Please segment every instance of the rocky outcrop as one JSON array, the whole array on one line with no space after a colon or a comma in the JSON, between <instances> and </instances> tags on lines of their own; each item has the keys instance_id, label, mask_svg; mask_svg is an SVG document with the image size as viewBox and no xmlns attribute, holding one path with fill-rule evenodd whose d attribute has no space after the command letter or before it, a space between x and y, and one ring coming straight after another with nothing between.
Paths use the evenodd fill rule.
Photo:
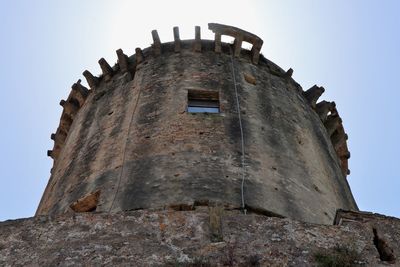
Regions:
<instances>
[{"instance_id":1,"label":"rocky outcrop","mask_svg":"<svg viewBox=\"0 0 400 267\"><path fill-rule=\"evenodd\" d=\"M225 266L315 266L328 259L337 263L349 262L355 266L396 266L397 262L393 258L400 255L400 220L375 214L340 211L335 218L338 225L317 225L292 220L253 214L245 215L235 210L225 210L212 207L199 207L189 211L163 210L159 211L141 210L114 214L84 213L65 215L53 218L43 216L0 223L0 266L79 266L83 265L98 266ZM385 251L392 251L391 263L380 259L380 253L374 242L374 228L379 234L379 240L384 240Z\"/></svg>"}]
</instances>

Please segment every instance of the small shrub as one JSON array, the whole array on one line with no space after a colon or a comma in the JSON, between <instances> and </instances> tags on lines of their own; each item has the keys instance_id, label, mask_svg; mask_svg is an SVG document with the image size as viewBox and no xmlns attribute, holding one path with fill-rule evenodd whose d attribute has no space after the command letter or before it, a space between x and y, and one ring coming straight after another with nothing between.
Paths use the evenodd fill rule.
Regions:
<instances>
[{"instance_id":1,"label":"small shrub","mask_svg":"<svg viewBox=\"0 0 400 267\"><path fill-rule=\"evenodd\" d=\"M314 258L316 262L318 267L350 267L355 266L355 264L359 259L360 255L355 249L337 245L333 249L321 251L319 251L314 254Z\"/></svg>"}]
</instances>

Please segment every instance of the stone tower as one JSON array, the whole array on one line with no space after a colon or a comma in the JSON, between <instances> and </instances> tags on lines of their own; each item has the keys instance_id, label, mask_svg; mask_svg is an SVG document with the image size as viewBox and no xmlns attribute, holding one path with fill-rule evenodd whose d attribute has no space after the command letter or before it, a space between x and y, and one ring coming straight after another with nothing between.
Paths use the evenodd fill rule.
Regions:
<instances>
[{"instance_id":1,"label":"stone tower","mask_svg":"<svg viewBox=\"0 0 400 267\"><path fill-rule=\"evenodd\" d=\"M201 40L200 27L195 28L195 40L180 40L178 27L173 28L174 42L162 43L156 30L152 31L153 45L145 49L136 48L136 53L128 57L121 49L117 50L118 62L113 68L103 59L98 60L103 74L97 78L88 71L83 73L91 90L85 88L79 81L72 86L72 90L67 99L60 102L63 107L59 128L51 137L54 141L54 148L47 154L55 160L50 179L36 213L38 215L94 211L109 213L125 210L173 208L183 210L205 205L222 205L227 209L240 209L244 211L284 217L315 223L332 223L337 209L358 210L347 182L349 152L346 143L347 137L334 102L318 101L325 88L315 86L305 91L291 77L294 70L285 71L259 53L264 42L256 35L234 27L211 23L208 28L215 33L215 40ZM235 40L233 44L221 42L221 35L233 36ZM251 51L242 48L242 41L252 44Z\"/></svg>"}]
</instances>

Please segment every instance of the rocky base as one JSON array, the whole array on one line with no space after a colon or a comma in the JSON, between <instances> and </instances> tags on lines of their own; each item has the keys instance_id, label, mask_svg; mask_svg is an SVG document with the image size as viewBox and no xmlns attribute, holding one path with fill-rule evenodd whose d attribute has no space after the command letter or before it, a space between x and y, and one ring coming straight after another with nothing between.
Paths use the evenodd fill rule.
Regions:
<instances>
[{"instance_id":1,"label":"rocky base","mask_svg":"<svg viewBox=\"0 0 400 267\"><path fill-rule=\"evenodd\" d=\"M396 259L400 254L400 219L367 213L338 211L335 222L340 225L318 225L285 219L252 214L245 215L235 210L229 211L211 207L197 207L196 210L188 211L165 210L161 211L141 210L114 214L94 213L82 213L51 218L42 216L24 219L0 222L0 266L77 266L81 265L136 266L334 266L328 264L363 266L398 266ZM392 253L391 258L386 255Z\"/></svg>"}]
</instances>

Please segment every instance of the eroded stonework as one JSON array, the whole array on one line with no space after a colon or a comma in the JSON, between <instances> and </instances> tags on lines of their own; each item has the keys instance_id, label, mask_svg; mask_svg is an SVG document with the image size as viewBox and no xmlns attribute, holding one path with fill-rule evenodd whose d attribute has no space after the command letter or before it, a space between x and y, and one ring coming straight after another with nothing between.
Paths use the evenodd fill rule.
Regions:
<instances>
[{"instance_id":1,"label":"eroded stonework","mask_svg":"<svg viewBox=\"0 0 400 267\"><path fill-rule=\"evenodd\" d=\"M236 210L224 210L218 215L212 211L213 207L198 207L191 211L181 211L169 210L157 211L143 210L111 214L85 213L59 216L54 218L43 216L0 223L0 266L191 266L315 266L319 263L315 255L331 255L336 248L352 252L344 255L352 258L354 266L387 266L391 263L380 260L380 254L374 243L373 228L377 229L381 237L392 250L395 258L400 256L400 219L373 214L349 212L339 212L337 218L341 225L319 225L284 219L252 214L245 215ZM214 239L216 231L219 235L219 240ZM389 266L400 266L395 261ZM220 220L216 219L212 216L220 216ZM214 224L217 220L220 226Z\"/></svg>"}]
</instances>

